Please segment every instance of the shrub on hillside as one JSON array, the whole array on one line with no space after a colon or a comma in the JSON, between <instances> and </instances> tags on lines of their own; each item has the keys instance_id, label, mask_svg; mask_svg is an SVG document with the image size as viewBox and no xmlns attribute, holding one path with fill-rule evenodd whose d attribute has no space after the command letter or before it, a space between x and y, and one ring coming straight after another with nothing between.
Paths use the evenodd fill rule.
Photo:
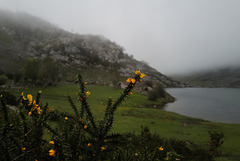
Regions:
<instances>
[{"instance_id":1,"label":"shrub on hillside","mask_svg":"<svg viewBox=\"0 0 240 161\"><path fill-rule=\"evenodd\" d=\"M158 84L157 84L153 86L153 89L149 91L148 95L148 99L152 101L155 101L159 98L165 98L166 93L162 85Z\"/></svg>"}]
</instances>

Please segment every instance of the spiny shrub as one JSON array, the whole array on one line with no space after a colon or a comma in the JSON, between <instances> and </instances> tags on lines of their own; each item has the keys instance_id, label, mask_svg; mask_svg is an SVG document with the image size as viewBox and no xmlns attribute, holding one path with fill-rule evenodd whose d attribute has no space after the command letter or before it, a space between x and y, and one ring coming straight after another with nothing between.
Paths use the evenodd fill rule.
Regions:
<instances>
[{"instance_id":1,"label":"spiny shrub","mask_svg":"<svg viewBox=\"0 0 240 161\"><path fill-rule=\"evenodd\" d=\"M212 157L208 151L203 149L188 145L184 142L162 138L150 132L149 128L142 128L141 135L136 135L131 133L127 134L113 133L111 131L114 120L114 114L118 107L126 98L132 94L132 90L135 86L137 82L141 82L141 79L146 75L137 70L134 77L126 80L128 84L116 101L109 99L106 107L104 116L100 121L96 121L93 115L90 107L88 103L88 98L91 93L86 88L87 82L84 82L80 74L78 77L78 82L80 89L77 93L81 107L77 107L69 95L68 100L74 112L73 114L60 112L49 108L48 104L43 105L40 101L41 91L37 93L35 98L30 94L26 95L22 94L18 101L19 103L17 110L9 110L6 105L4 94L0 94L0 153L0 157L2 161L8 161L12 160L23 161L34 160L43 161L47 160L56 161L68 161L69 160L74 161L105 160L109 161L114 160L122 161L129 160L135 161L148 160L177 160L175 159L190 160L212 160ZM202 156L198 155L199 150L202 152ZM197 155L199 158L195 159Z\"/></svg>"},{"instance_id":2,"label":"spiny shrub","mask_svg":"<svg viewBox=\"0 0 240 161\"><path fill-rule=\"evenodd\" d=\"M4 100L4 96L1 94L0 98L1 104L1 116L4 118L0 120L1 125L0 130L1 134L0 135L0 143L1 147L0 152L1 160L32 160L38 158L43 158L42 153L47 150L44 144L43 135L44 125L46 125L46 121L49 116L46 112L48 105L43 106L39 102L41 91L37 95L36 100L33 100L33 95L29 95L28 94L26 98L23 93L19 100L20 104L17 110L13 111L8 109Z\"/></svg>"},{"instance_id":3,"label":"spiny shrub","mask_svg":"<svg viewBox=\"0 0 240 161\"><path fill-rule=\"evenodd\" d=\"M114 102L109 98L104 117L101 121L95 121L90 108L87 102L87 98L91 93L85 89L86 82L83 81L83 80L80 74L77 82L80 86L80 91L78 92L79 100L81 103L81 108L77 108L70 97L68 97L70 104L74 111L74 116L67 114L54 112L49 110L48 104L42 105L40 101L41 92L38 93L35 101L30 93L25 97L23 93L19 100L20 104L16 111L9 111L6 105L3 94L0 95L1 107L1 125L0 143L1 147L0 154L2 160L44 160L48 159L55 160L76 160L103 159L107 158L108 155L113 149L114 142L118 142L119 134L108 134L111 128L114 120L114 113L119 105L124 101L127 96L132 94L131 90L133 89L137 82L141 82L141 79L146 75L136 70L134 78L127 78L128 85L118 99ZM46 129L52 134L51 145L47 141L43 139L44 131ZM65 121L55 128L53 128L51 120L55 120L58 120L62 118ZM107 144L106 140L111 140Z\"/></svg>"},{"instance_id":4,"label":"spiny shrub","mask_svg":"<svg viewBox=\"0 0 240 161\"><path fill-rule=\"evenodd\" d=\"M214 159L212 154L205 148L188 141L183 141L175 139L168 139L160 136L156 134L152 134L148 127L142 127L142 130L140 134L127 133L121 137L121 145L118 147L113 156L120 160L143 161L152 160L157 161L168 160L173 161L177 160L190 161L211 161Z\"/></svg>"}]
</instances>

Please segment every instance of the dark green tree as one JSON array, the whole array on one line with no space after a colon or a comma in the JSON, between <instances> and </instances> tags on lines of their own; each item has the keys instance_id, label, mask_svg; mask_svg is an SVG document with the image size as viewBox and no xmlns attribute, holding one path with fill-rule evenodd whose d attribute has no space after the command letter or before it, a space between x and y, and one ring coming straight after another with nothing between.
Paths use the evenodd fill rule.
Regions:
<instances>
[{"instance_id":1,"label":"dark green tree","mask_svg":"<svg viewBox=\"0 0 240 161\"><path fill-rule=\"evenodd\" d=\"M162 85L161 84L157 84L155 85L154 85L152 90L150 91L149 91L148 95L148 99L154 101L155 101L159 98L165 98L166 97L166 93Z\"/></svg>"},{"instance_id":2,"label":"dark green tree","mask_svg":"<svg viewBox=\"0 0 240 161\"><path fill-rule=\"evenodd\" d=\"M39 75L40 65L40 61L36 59L32 59L32 58L30 59L25 63L24 68L24 77L26 80L35 81L38 79Z\"/></svg>"},{"instance_id":3,"label":"dark green tree","mask_svg":"<svg viewBox=\"0 0 240 161\"><path fill-rule=\"evenodd\" d=\"M41 83L41 84L46 85L54 85L55 83L60 81L60 76L61 78L60 73L61 75L60 69L58 65L52 58L48 57L44 59L41 63L40 72L39 70L39 75Z\"/></svg>"}]
</instances>

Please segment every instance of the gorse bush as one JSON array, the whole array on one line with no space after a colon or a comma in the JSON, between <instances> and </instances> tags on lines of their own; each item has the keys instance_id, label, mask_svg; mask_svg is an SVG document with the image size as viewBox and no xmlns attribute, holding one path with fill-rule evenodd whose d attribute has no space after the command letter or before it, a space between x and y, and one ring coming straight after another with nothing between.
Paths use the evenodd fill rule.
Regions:
<instances>
[{"instance_id":1,"label":"gorse bush","mask_svg":"<svg viewBox=\"0 0 240 161\"><path fill-rule=\"evenodd\" d=\"M119 106L128 96L132 95L132 90L135 86L146 75L137 70L134 77L126 80L128 85L123 91L117 100L109 99L105 110L104 117L100 120L96 120L93 115L87 99L91 96L91 92L86 89L87 82L83 81L81 75L78 76L78 83L81 89L77 93L80 104L80 109L76 106L71 97L68 96L68 100L74 112L73 114L59 112L55 110L51 110L47 104L43 105L40 101L41 91L37 93L35 98L30 94L26 95L22 94L18 101L19 105L16 111L7 108L4 94L0 94L1 108L0 125L0 157L2 161L17 160L36 160L40 161L49 160L80 160L84 161L91 160L117 160L121 161L128 160L179 160L195 160L196 156L200 160L213 160L212 153L192 144L187 144L183 141L171 140L166 139L151 133L147 127L143 128L140 135L130 133L128 134L112 133L111 129L114 121L114 114Z\"/></svg>"}]
</instances>

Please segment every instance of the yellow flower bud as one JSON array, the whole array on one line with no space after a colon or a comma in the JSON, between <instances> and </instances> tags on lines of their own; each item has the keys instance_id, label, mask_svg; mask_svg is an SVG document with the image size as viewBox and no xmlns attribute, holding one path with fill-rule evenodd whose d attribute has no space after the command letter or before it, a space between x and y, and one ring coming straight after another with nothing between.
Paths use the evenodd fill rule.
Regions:
<instances>
[{"instance_id":1,"label":"yellow flower bud","mask_svg":"<svg viewBox=\"0 0 240 161\"><path fill-rule=\"evenodd\" d=\"M146 74L142 73L140 74L140 78L142 78L146 76Z\"/></svg>"},{"instance_id":2,"label":"yellow flower bud","mask_svg":"<svg viewBox=\"0 0 240 161\"><path fill-rule=\"evenodd\" d=\"M162 146L158 148L160 150L158 151L163 151L164 150Z\"/></svg>"},{"instance_id":3,"label":"yellow flower bud","mask_svg":"<svg viewBox=\"0 0 240 161\"><path fill-rule=\"evenodd\" d=\"M130 81L134 84L136 81L137 80L133 79Z\"/></svg>"},{"instance_id":4,"label":"yellow flower bud","mask_svg":"<svg viewBox=\"0 0 240 161\"><path fill-rule=\"evenodd\" d=\"M135 70L135 75L140 75L141 74L140 70L136 71Z\"/></svg>"},{"instance_id":5,"label":"yellow flower bud","mask_svg":"<svg viewBox=\"0 0 240 161\"><path fill-rule=\"evenodd\" d=\"M127 83L131 83L132 82L132 78L128 78L126 81Z\"/></svg>"},{"instance_id":6,"label":"yellow flower bud","mask_svg":"<svg viewBox=\"0 0 240 161\"><path fill-rule=\"evenodd\" d=\"M54 145L54 141L50 141L49 143L50 145Z\"/></svg>"},{"instance_id":7,"label":"yellow flower bud","mask_svg":"<svg viewBox=\"0 0 240 161\"><path fill-rule=\"evenodd\" d=\"M31 110L28 114L29 117L32 113Z\"/></svg>"},{"instance_id":8,"label":"yellow flower bud","mask_svg":"<svg viewBox=\"0 0 240 161\"><path fill-rule=\"evenodd\" d=\"M28 106L29 104L29 107L32 103L33 101L33 97L30 93L29 95L28 93L27 98L29 102Z\"/></svg>"},{"instance_id":9,"label":"yellow flower bud","mask_svg":"<svg viewBox=\"0 0 240 161\"><path fill-rule=\"evenodd\" d=\"M49 156L55 156L56 151L52 149L50 150L49 151Z\"/></svg>"},{"instance_id":10,"label":"yellow flower bud","mask_svg":"<svg viewBox=\"0 0 240 161\"><path fill-rule=\"evenodd\" d=\"M92 93L88 91L87 90L86 95L87 97Z\"/></svg>"},{"instance_id":11,"label":"yellow flower bud","mask_svg":"<svg viewBox=\"0 0 240 161\"><path fill-rule=\"evenodd\" d=\"M105 147L101 147L101 151L103 151L107 149Z\"/></svg>"}]
</instances>

